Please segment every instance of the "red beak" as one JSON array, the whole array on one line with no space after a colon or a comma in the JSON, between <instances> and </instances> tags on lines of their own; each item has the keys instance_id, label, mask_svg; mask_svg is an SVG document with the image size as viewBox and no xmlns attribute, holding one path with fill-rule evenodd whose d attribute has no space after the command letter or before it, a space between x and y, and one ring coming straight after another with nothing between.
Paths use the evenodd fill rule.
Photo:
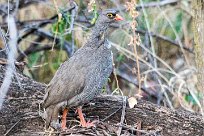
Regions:
<instances>
[{"instance_id":1,"label":"red beak","mask_svg":"<svg viewBox=\"0 0 204 136\"><path fill-rule=\"evenodd\" d=\"M119 15L117 13L114 19L118 21L120 21L124 19Z\"/></svg>"}]
</instances>

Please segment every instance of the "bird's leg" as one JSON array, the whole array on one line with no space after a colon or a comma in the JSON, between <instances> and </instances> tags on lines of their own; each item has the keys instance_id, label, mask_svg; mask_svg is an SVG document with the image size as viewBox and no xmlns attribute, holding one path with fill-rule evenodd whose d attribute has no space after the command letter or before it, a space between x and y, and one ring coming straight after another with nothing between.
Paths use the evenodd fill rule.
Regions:
<instances>
[{"instance_id":1,"label":"bird's leg","mask_svg":"<svg viewBox=\"0 0 204 136\"><path fill-rule=\"evenodd\" d=\"M68 109L66 107L63 111L62 119L61 126L62 130L66 130L67 129L66 124L66 118L68 111Z\"/></svg>"},{"instance_id":2,"label":"bird's leg","mask_svg":"<svg viewBox=\"0 0 204 136\"><path fill-rule=\"evenodd\" d=\"M82 126L83 127L87 126L86 125L86 122L82 112L82 108L80 107L77 108L77 112L78 114L80 119L80 123Z\"/></svg>"},{"instance_id":3,"label":"bird's leg","mask_svg":"<svg viewBox=\"0 0 204 136\"><path fill-rule=\"evenodd\" d=\"M82 126L82 127L91 128L89 127L94 127L95 126L93 122L88 122L90 121L86 122L82 112L82 108L80 107L78 107L77 110L80 120L80 122Z\"/></svg>"}]
</instances>

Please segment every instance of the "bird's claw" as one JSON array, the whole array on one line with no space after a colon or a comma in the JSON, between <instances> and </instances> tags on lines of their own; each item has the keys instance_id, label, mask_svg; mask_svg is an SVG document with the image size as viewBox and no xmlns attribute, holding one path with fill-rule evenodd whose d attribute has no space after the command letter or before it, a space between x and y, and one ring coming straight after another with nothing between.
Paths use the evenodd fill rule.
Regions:
<instances>
[{"instance_id":1,"label":"bird's claw","mask_svg":"<svg viewBox=\"0 0 204 136\"><path fill-rule=\"evenodd\" d=\"M61 127L62 131L66 131L67 129L67 127Z\"/></svg>"},{"instance_id":2,"label":"bird's claw","mask_svg":"<svg viewBox=\"0 0 204 136\"><path fill-rule=\"evenodd\" d=\"M90 120L80 125L85 128L87 128L96 127L95 123L99 122L96 120L95 120L91 122Z\"/></svg>"}]
</instances>

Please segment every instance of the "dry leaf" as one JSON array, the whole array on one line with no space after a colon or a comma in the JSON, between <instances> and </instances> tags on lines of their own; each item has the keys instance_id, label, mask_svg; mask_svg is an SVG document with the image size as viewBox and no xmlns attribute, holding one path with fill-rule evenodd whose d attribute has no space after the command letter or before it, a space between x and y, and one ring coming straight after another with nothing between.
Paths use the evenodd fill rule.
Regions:
<instances>
[{"instance_id":1,"label":"dry leaf","mask_svg":"<svg viewBox=\"0 0 204 136\"><path fill-rule=\"evenodd\" d=\"M129 98L128 99L129 107L131 108L135 108L134 107L137 103L137 101L135 97L131 97Z\"/></svg>"}]
</instances>

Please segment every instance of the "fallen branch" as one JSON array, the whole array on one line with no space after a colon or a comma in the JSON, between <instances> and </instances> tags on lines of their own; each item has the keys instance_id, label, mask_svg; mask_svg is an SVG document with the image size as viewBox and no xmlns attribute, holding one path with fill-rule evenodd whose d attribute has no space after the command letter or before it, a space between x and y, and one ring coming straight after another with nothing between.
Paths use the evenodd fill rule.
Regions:
<instances>
[{"instance_id":1,"label":"fallen branch","mask_svg":"<svg viewBox=\"0 0 204 136\"><path fill-rule=\"evenodd\" d=\"M190 135L188 136L196 135L204 135L204 122L201 115L183 111L173 111L169 109L164 107L158 106L147 101L139 100L137 105L131 109L125 106L125 115L124 112L123 105L124 97L120 96L103 95L99 96L95 99L89 104L84 105L83 110L87 118L91 119L95 118L99 118L99 123L95 129L86 129L79 127L77 127L75 123L77 119L73 109L70 109L67 125L71 127L65 132L52 132L54 134L81 135L100 135L98 134L106 135L104 134L114 135L117 133L118 127L122 127L121 134L129 134L136 135L138 131L141 135L145 134L166 135L170 136L185 135ZM20 74L17 74L20 83L22 88L20 88L16 79L13 79L12 83L9 90L8 94L3 105L3 108L0 112L0 135L6 134L9 135L35 135L39 134L41 135L51 133L51 132L45 132L44 127L44 122L38 115L38 105L41 101L43 97L45 85L34 81L31 79ZM4 67L0 65L0 85L4 77L5 69ZM141 122L141 127L137 127L138 122ZM124 122L120 123L123 117L124 115Z\"/></svg>"}]
</instances>

